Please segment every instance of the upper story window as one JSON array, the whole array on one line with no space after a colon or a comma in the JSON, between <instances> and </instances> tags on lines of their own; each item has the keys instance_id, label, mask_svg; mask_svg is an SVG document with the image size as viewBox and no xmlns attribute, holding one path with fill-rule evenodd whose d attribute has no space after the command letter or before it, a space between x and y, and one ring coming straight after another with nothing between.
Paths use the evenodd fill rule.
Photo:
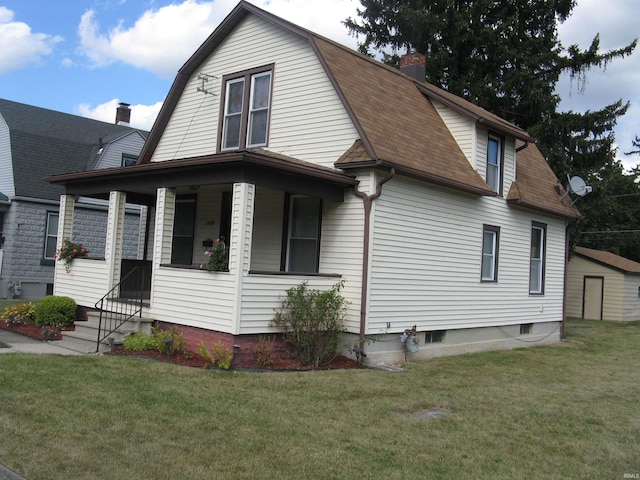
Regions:
<instances>
[{"instance_id":1,"label":"upper story window","mask_svg":"<svg viewBox=\"0 0 640 480\"><path fill-rule=\"evenodd\" d=\"M502 195L502 188L504 156L504 142L502 138L493 134L489 134L487 146L486 175L486 183L497 193Z\"/></svg>"},{"instance_id":2,"label":"upper story window","mask_svg":"<svg viewBox=\"0 0 640 480\"><path fill-rule=\"evenodd\" d=\"M224 106L221 115L221 126L220 151L259 147L267 145L271 96L273 65L266 67L228 76L223 79L224 97Z\"/></svg>"},{"instance_id":3,"label":"upper story window","mask_svg":"<svg viewBox=\"0 0 640 480\"><path fill-rule=\"evenodd\" d=\"M137 164L138 158L138 156L125 153L122 153L121 160L121 166L131 166Z\"/></svg>"},{"instance_id":4,"label":"upper story window","mask_svg":"<svg viewBox=\"0 0 640 480\"><path fill-rule=\"evenodd\" d=\"M121 162L121 166L129 166L136 165L138 160L138 156L125 153L122 153Z\"/></svg>"}]
</instances>

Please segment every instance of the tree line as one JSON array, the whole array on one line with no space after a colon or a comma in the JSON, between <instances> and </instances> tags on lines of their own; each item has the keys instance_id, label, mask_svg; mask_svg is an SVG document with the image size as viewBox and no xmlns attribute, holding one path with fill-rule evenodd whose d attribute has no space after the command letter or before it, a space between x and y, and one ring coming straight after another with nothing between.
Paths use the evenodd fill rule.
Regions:
<instances>
[{"instance_id":1,"label":"tree line","mask_svg":"<svg viewBox=\"0 0 640 480\"><path fill-rule=\"evenodd\" d=\"M592 193L580 199L578 206L584 218L571 222L570 243L610 251L640 262L640 166L626 172L617 155L613 130L619 118L626 113L629 103L623 99L594 111L559 111L560 98L555 89L561 75L567 73L580 90L584 90L588 71L595 68L605 69L610 62L630 56L637 46L637 39L630 39L626 47L601 51L599 34L595 34L589 47L583 50L577 45L563 46L558 37L558 25L569 17L576 5L576 0L361 0L356 18L350 17L343 22L358 39L358 50L367 55L379 54L385 63L398 66L400 53L416 51L427 56L426 81L472 102L528 131L560 180L565 183L568 174L582 176L593 189ZM626 155L640 155L640 140L637 136Z\"/></svg>"}]
</instances>

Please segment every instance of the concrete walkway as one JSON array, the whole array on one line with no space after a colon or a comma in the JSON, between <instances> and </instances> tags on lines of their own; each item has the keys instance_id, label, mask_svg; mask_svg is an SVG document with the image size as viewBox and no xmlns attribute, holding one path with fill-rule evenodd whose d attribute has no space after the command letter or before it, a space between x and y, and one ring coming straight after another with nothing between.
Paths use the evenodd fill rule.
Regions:
<instances>
[{"instance_id":1,"label":"concrete walkway","mask_svg":"<svg viewBox=\"0 0 640 480\"><path fill-rule=\"evenodd\" d=\"M1 465L0 466L0 480L25 480L25 479L14 472Z\"/></svg>"},{"instance_id":2,"label":"concrete walkway","mask_svg":"<svg viewBox=\"0 0 640 480\"><path fill-rule=\"evenodd\" d=\"M81 353L68 349L58 345L59 341L44 342L9 330L0 329L0 342L10 347L8 348L0 348L0 354L15 353L47 354L68 355L82 355ZM0 480L3 478L0 475Z\"/></svg>"}]
</instances>

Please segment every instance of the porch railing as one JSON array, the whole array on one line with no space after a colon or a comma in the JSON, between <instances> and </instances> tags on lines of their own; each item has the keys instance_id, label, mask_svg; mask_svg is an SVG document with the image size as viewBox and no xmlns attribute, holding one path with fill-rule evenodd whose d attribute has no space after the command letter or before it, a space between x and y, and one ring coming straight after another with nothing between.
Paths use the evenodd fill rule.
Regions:
<instances>
[{"instance_id":1,"label":"porch railing","mask_svg":"<svg viewBox=\"0 0 640 480\"><path fill-rule=\"evenodd\" d=\"M99 312L98 337L96 347L98 353L101 343L128 321L137 316L141 317L143 306L150 296L150 281L151 265L141 261L138 265L128 265L126 269L123 261L123 276L120 282L95 303L95 307Z\"/></svg>"}]
</instances>

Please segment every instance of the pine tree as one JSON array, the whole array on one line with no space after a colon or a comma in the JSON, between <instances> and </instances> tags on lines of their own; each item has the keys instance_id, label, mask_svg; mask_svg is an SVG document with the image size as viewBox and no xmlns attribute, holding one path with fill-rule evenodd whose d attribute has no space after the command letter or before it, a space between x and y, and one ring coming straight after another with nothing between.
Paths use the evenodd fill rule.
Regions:
<instances>
[{"instance_id":1,"label":"pine tree","mask_svg":"<svg viewBox=\"0 0 640 480\"><path fill-rule=\"evenodd\" d=\"M636 47L636 39L623 48L600 52L600 35L595 35L589 48L582 50L577 45L563 46L558 37L558 24L568 18L576 4L575 0L361 0L362 8L357 10L358 19L348 18L344 22L352 34L360 37L359 49L364 54L380 53L386 63L397 66L399 52L416 51L427 55L426 81L464 98L527 130L537 141L538 146L561 181L569 174L583 176L594 188L594 193L581 199L579 207L586 219L572 226L574 240L587 241L588 235L577 236L578 232L588 229L640 229L640 215L629 220L629 212L623 202L608 203L604 209L600 196L613 195L612 188L624 188L624 195L637 186L638 173L627 175L615 158L613 129L619 117L626 112L629 104L620 100L599 110L584 113L558 112L560 98L554 91L562 73L568 73L581 91L584 87L587 73L591 68L606 68L609 62L630 55ZM631 249L631 257L640 261L640 246ZM611 223L615 217L620 225Z\"/></svg>"}]
</instances>

